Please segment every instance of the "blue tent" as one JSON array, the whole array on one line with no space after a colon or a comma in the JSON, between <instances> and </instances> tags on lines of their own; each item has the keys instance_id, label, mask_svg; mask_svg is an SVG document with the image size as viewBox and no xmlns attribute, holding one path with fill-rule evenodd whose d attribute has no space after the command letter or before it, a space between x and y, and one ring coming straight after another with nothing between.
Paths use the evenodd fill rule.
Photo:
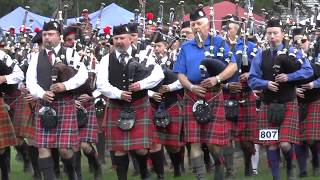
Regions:
<instances>
[{"instance_id":1,"label":"blue tent","mask_svg":"<svg viewBox=\"0 0 320 180\"><path fill-rule=\"evenodd\" d=\"M114 3L113 3L103 8L101 18L101 29L102 29L106 26L110 26L111 28L118 25L127 23L132 19L134 18L134 13L131 12L121 7ZM90 19L93 26L94 27L95 27L98 17L100 13L100 10L97 11L90 14L89 15ZM76 21L76 18L72 18L68 19L68 24L77 22Z\"/></svg>"},{"instance_id":2,"label":"blue tent","mask_svg":"<svg viewBox=\"0 0 320 180\"><path fill-rule=\"evenodd\" d=\"M134 13L131 12L121 7L114 3L112 3L104 8L102 11L101 20L102 18L101 25L101 29L102 29L106 26L110 26L111 28L114 26L121 24L127 23L134 17ZM19 32L19 28L21 27L24 15L25 15L26 10L22 7L18 7L13 11L6 15L1 18L0 19L0 27L5 30L9 30L10 26L14 26L16 28L16 32ZM39 27L41 30L45 21L46 22L50 21L50 18L38 15L29 11L28 10L28 14L26 22L26 26L30 28L30 19L34 20L33 21L32 28ZM97 11L90 14L89 15L93 27L95 27L100 11L100 10ZM76 23L78 18L72 18L68 19L68 24L75 23Z\"/></svg>"},{"instance_id":3,"label":"blue tent","mask_svg":"<svg viewBox=\"0 0 320 180\"><path fill-rule=\"evenodd\" d=\"M20 32L20 28L22 25L24 16L25 16L26 9L22 8L23 7L19 7L17 8L8 14L0 18L0 27L5 30L7 30L12 26L14 26L16 30L17 33ZM51 19L28 11L27 17L26 20L26 26L29 27L30 27L31 23L30 20L33 20L32 25L33 30L34 28L39 27L41 30L45 21L46 22L50 20Z\"/></svg>"}]
</instances>

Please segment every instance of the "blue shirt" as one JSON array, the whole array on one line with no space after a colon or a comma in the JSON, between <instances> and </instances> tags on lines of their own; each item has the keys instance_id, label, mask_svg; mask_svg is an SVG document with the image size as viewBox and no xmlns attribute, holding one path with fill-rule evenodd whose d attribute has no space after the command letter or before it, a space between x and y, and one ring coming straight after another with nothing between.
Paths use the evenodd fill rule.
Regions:
<instances>
[{"instance_id":1,"label":"blue shirt","mask_svg":"<svg viewBox=\"0 0 320 180\"><path fill-rule=\"evenodd\" d=\"M262 77L262 51L260 48L256 56L253 60L251 66L249 74L248 82L251 89L256 90L258 90L267 89L269 80L264 80ZM306 78L308 78L313 75L313 71L311 66L309 62L310 61L305 58L301 58L303 54L301 50L299 50L296 55L296 59L302 59L303 63L300 69L292 73L287 74L288 76L288 81L293 81L300 80ZM281 45L276 48L276 50L281 50L283 49L283 45ZM294 48L289 48L289 53L293 52ZM272 48L268 50L272 51Z\"/></svg>"},{"instance_id":2,"label":"blue shirt","mask_svg":"<svg viewBox=\"0 0 320 180\"><path fill-rule=\"evenodd\" d=\"M196 43L195 39L186 42L181 46L181 50L177 58L177 60L174 66L173 71L176 73L180 73L186 75L186 76L190 82L197 84L202 80L201 78L199 66L203 58L205 58L205 54L204 53L209 50L210 46L210 36L208 36L204 43L204 48L199 48ZM222 61L225 62L224 60L228 57L228 54L230 50L229 46L227 44L222 37L218 36L214 36L214 52L215 58L216 58ZM220 47L224 47L223 57L222 58L218 58L217 55L218 51ZM230 62L234 63L236 62L234 56L232 56L230 60Z\"/></svg>"},{"instance_id":3,"label":"blue shirt","mask_svg":"<svg viewBox=\"0 0 320 180\"><path fill-rule=\"evenodd\" d=\"M234 48L233 51L232 51L235 57L237 63L238 71L231 77L226 81L229 82L237 82L239 81L239 77L240 75L239 71L241 68L242 62L242 53L244 50L244 43L242 39L240 38L238 38ZM254 48L256 48L256 45L253 43L249 41L247 41L247 55L249 63L249 64L251 63L253 58L255 57L250 54L252 53ZM240 52L241 54L239 54ZM238 54L240 55L237 55Z\"/></svg>"},{"instance_id":4,"label":"blue shirt","mask_svg":"<svg viewBox=\"0 0 320 180\"><path fill-rule=\"evenodd\" d=\"M317 79L313 81L314 85L314 88L320 88L320 78ZM315 62L320 63L320 53L318 53L317 58L316 56Z\"/></svg>"}]
</instances>

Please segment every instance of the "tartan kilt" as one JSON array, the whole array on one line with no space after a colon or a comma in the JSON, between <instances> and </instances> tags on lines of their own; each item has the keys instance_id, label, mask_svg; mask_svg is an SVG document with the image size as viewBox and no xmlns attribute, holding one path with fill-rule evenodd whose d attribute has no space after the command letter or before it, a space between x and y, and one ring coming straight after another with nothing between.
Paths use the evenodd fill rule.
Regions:
<instances>
[{"instance_id":1,"label":"tartan kilt","mask_svg":"<svg viewBox=\"0 0 320 180\"><path fill-rule=\"evenodd\" d=\"M8 113L6 107L5 109L5 104L3 99L4 98L0 97L0 149L2 149L8 146L15 146L17 143L17 141L14 129Z\"/></svg>"},{"instance_id":2,"label":"tartan kilt","mask_svg":"<svg viewBox=\"0 0 320 180\"><path fill-rule=\"evenodd\" d=\"M192 143L204 143L222 145L227 145L230 140L229 132L230 126L226 120L225 116L223 94L221 90L218 92L207 92L204 99L209 103L211 103L212 114L214 115L215 119L211 122L202 125L198 124L192 112L192 108L195 102L199 99L196 94L189 91L185 92L183 107L184 105L184 113L183 111L184 119L183 127L184 137L184 141Z\"/></svg>"},{"instance_id":3,"label":"tartan kilt","mask_svg":"<svg viewBox=\"0 0 320 180\"><path fill-rule=\"evenodd\" d=\"M168 127L164 129L160 128L159 128L155 126L157 135L155 135L159 137L159 143L164 145L175 146L184 146L185 144L182 139L183 115L182 117L182 115L183 111L181 102L177 100L177 102L173 104L168 108L167 109L170 119L170 123ZM152 105L152 120L153 118L154 112L156 111L156 107Z\"/></svg>"},{"instance_id":4,"label":"tartan kilt","mask_svg":"<svg viewBox=\"0 0 320 180\"><path fill-rule=\"evenodd\" d=\"M57 112L58 120L57 127L49 130L42 128L41 122L39 114L39 109L42 108L43 101L41 100L37 103L35 111L36 127L36 139L37 147L42 148L70 148L79 146L80 140L78 129L76 111L74 100L71 96L67 96L60 99L54 101L51 105L53 109Z\"/></svg>"},{"instance_id":5,"label":"tartan kilt","mask_svg":"<svg viewBox=\"0 0 320 180\"><path fill-rule=\"evenodd\" d=\"M80 142L96 143L97 141L97 135L98 127L96 113L94 104L94 100L83 103L82 102L82 106L87 110L88 120L88 122L85 127L81 128L79 128Z\"/></svg>"},{"instance_id":6,"label":"tartan kilt","mask_svg":"<svg viewBox=\"0 0 320 180\"><path fill-rule=\"evenodd\" d=\"M292 143L299 144L300 140L299 122L298 103L296 99L293 101L287 102L286 105L285 116L283 121L279 128L278 128L273 124L268 122L267 117L267 110L269 106L270 105L264 104L262 101L261 110L258 114L258 120L257 122L258 126L257 130L264 129L268 129L270 128L279 130L279 140L277 141L260 141L259 138L259 132L255 135L256 141L257 144L270 145L276 144L282 142L288 142Z\"/></svg>"},{"instance_id":7,"label":"tartan kilt","mask_svg":"<svg viewBox=\"0 0 320 180\"><path fill-rule=\"evenodd\" d=\"M35 136L35 130L32 111L31 108L35 106L31 102L30 105L26 99L25 99L23 93L22 95L20 91L16 91L18 92L17 96L13 97L16 99L14 101L10 107L12 106L13 110L12 122L16 133L17 138L21 137L22 138L26 138L33 139Z\"/></svg>"},{"instance_id":8,"label":"tartan kilt","mask_svg":"<svg viewBox=\"0 0 320 180\"><path fill-rule=\"evenodd\" d=\"M300 123L300 129L302 141L303 140L311 141L316 140L320 140L320 100L318 100L308 104L308 114L306 118L306 119L301 122Z\"/></svg>"},{"instance_id":9,"label":"tartan kilt","mask_svg":"<svg viewBox=\"0 0 320 180\"><path fill-rule=\"evenodd\" d=\"M239 103L239 110L238 121L236 122L231 122L229 123L231 132L231 137L238 141L255 141L254 137L257 132L257 119L256 102L256 98L253 93L252 91L243 92L242 94L240 93L230 96L230 93L227 91L223 91L224 96L224 100L228 100L232 98L233 99L238 101L245 100L245 102L243 103Z\"/></svg>"},{"instance_id":10,"label":"tartan kilt","mask_svg":"<svg viewBox=\"0 0 320 180\"><path fill-rule=\"evenodd\" d=\"M117 127L117 123L121 110L121 109L125 107L118 103L120 100L109 99L107 104L106 113L105 111L106 117L106 128L105 132L106 136L106 144L108 149L112 151L125 151L143 149L149 149L155 141L155 127L151 119L151 106L149 101L148 96L137 100L131 103L130 107L135 109L136 113L136 119L134 127L128 131L124 131Z\"/></svg>"}]
</instances>

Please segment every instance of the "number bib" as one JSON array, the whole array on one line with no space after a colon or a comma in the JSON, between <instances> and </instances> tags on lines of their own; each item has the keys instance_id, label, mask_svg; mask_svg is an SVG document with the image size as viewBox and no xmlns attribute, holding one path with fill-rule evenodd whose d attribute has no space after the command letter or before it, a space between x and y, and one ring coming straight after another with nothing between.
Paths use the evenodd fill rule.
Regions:
<instances>
[{"instance_id":1,"label":"number bib","mask_svg":"<svg viewBox=\"0 0 320 180\"><path fill-rule=\"evenodd\" d=\"M280 139L279 138L278 129L260 129L259 132L259 140L263 141L272 140L276 141Z\"/></svg>"}]
</instances>

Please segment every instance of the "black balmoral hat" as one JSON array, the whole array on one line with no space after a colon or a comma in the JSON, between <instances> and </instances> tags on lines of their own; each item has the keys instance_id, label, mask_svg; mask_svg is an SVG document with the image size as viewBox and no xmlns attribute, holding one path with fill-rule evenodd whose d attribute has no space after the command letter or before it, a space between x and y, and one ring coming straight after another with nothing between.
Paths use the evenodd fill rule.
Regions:
<instances>
[{"instance_id":1,"label":"black balmoral hat","mask_svg":"<svg viewBox=\"0 0 320 180\"><path fill-rule=\"evenodd\" d=\"M60 24L56 21L51 21L49 22L44 24L43 29L43 31L46 31L55 30L59 32L61 35L61 31Z\"/></svg>"},{"instance_id":2,"label":"black balmoral hat","mask_svg":"<svg viewBox=\"0 0 320 180\"><path fill-rule=\"evenodd\" d=\"M124 25L114 26L113 29L113 36L125 34L130 34L130 30L127 24L122 24Z\"/></svg>"},{"instance_id":3,"label":"black balmoral hat","mask_svg":"<svg viewBox=\"0 0 320 180\"><path fill-rule=\"evenodd\" d=\"M32 39L32 43L36 43L41 44L42 42L42 30L36 34Z\"/></svg>"},{"instance_id":4,"label":"black balmoral hat","mask_svg":"<svg viewBox=\"0 0 320 180\"><path fill-rule=\"evenodd\" d=\"M202 7L201 8L197 8L195 11L190 14L190 21L195 21L204 17L206 17L206 15Z\"/></svg>"},{"instance_id":5,"label":"black balmoral hat","mask_svg":"<svg viewBox=\"0 0 320 180\"><path fill-rule=\"evenodd\" d=\"M167 40L167 39L164 35L160 34L157 35L156 33L155 36L157 36L155 40L155 43L164 42L168 41Z\"/></svg>"},{"instance_id":6,"label":"black balmoral hat","mask_svg":"<svg viewBox=\"0 0 320 180\"><path fill-rule=\"evenodd\" d=\"M186 28L190 28L190 21L184 21L182 24L182 25L181 29Z\"/></svg>"},{"instance_id":7,"label":"black balmoral hat","mask_svg":"<svg viewBox=\"0 0 320 180\"><path fill-rule=\"evenodd\" d=\"M129 23L128 26L131 34L132 33L138 33L138 28L139 24L137 23Z\"/></svg>"},{"instance_id":8,"label":"black balmoral hat","mask_svg":"<svg viewBox=\"0 0 320 180\"><path fill-rule=\"evenodd\" d=\"M294 27L296 28L292 29L292 36L300 35L304 35L305 33L304 28L300 27Z\"/></svg>"},{"instance_id":9,"label":"black balmoral hat","mask_svg":"<svg viewBox=\"0 0 320 180\"><path fill-rule=\"evenodd\" d=\"M267 28L272 27L278 27L283 28L283 23L282 25L281 19L280 19L276 17L274 17L270 18L267 22Z\"/></svg>"}]
</instances>

